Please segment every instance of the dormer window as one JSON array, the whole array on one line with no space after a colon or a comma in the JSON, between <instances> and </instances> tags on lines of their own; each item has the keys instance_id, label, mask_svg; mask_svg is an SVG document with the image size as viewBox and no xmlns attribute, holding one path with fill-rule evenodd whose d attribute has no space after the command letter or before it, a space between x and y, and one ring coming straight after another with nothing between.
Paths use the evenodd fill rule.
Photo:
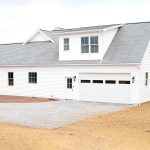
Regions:
<instances>
[{"instance_id":1,"label":"dormer window","mask_svg":"<svg viewBox=\"0 0 150 150\"><path fill-rule=\"evenodd\" d=\"M99 48L98 43L98 36L94 36L90 37L90 47L91 53L97 53L98 51L98 46Z\"/></svg>"},{"instance_id":2,"label":"dormer window","mask_svg":"<svg viewBox=\"0 0 150 150\"><path fill-rule=\"evenodd\" d=\"M67 50L69 50L69 38L64 38L64 48L65 52Z\"/></svg>"},{"instance_id":3,"label":"dormer window","mask_svg":"<svg viewBox=\"0 0 150 150\"><path fill-rule=\"evenodd\" d=\"M81 53L89 53L89 37L81 37Z\"/></svg>"},{"instance_id":4,"label":"dormer window","mask_svg":"<svg viewBox=\"0 0 150 150\"><path fill-rule=\"evenodd\" d=\"M97 53L99 48L98 41L98 36L92 36L90 37L81 37L81 53Z\"/></svg>"}]
</instances>

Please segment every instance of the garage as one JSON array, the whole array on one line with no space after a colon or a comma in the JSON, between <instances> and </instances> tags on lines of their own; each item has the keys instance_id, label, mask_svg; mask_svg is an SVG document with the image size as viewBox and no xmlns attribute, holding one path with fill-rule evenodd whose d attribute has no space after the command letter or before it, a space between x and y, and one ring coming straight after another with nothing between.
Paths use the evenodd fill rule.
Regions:
<instances>
[{"instance_id":1,"label":"garage","mask_svg":"<svg viewBox=\"0 0 150 150\"><path fill-rule=\"evenodd\" d=\"M79 99L83 101L95 101L104 102L123 103L129 103L130 101L130 85L131 83L130 78L130 74L112 73L110 74L100 74L96 73L98 74L79 74Z\"/></svg>"}]
</instances>

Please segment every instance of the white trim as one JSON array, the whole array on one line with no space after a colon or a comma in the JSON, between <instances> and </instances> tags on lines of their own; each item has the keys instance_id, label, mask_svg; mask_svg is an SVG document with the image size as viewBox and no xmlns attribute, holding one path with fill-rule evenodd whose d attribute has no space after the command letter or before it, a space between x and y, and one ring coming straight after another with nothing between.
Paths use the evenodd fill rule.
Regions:
<instances>
[{"instance_id":1,"label":"white trim","mask_svg":"<svg viewBox=\"0 0 150 150\"><path fill-rule=\"evenodd\" d=\"M46 35L41 29L38 29L30 38L26 40L23 44L24 45L31 41L33 38L37 36L38 33L39 35L39 33L47 39L53 43L55 43L54 40L53 40Z\"/></svg>"},{"instance_id":2,"label":"white trim","mask_svg":"<svg viewBox=\"0 0 150 150\"><path fill-rule=\"evenodd\" d=\"M103 29L102 30L103 32L116 28L122 27L124 25L122 24L120 25L111 27Z\"/></svg>"}]
</instances>

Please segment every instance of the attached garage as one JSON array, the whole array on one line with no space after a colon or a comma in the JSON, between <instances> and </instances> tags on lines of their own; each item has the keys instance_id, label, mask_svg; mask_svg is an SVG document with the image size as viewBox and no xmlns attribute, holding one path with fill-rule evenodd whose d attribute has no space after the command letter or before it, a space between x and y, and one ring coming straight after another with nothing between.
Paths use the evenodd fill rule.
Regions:
<instances>
[{"instance_id":1,"label":"attached garage","mask_svg":"<svg viewBox=\"0 0 150 150\"><path fill-rule=\"evenodd\" d=\"M79 74L79 99L85 101L97 101L104 102L123 103L130 103L130 88L131 80L130 82L131 75L129 74L113 74L100 74L96 73L98 74Z\"/></svg>"}]
</instances>

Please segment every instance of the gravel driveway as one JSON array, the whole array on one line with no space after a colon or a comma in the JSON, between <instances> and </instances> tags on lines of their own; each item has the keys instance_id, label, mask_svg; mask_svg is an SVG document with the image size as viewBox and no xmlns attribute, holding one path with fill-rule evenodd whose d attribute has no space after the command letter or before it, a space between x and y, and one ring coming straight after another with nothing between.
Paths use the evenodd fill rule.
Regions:
<instances>
[{"instance_id":1,"label":"gravel driveway","mask_svg":"<svg viewBox=\"0 0 150 150\"><path fill-rule=\"evenodd\" d=\"M39 128L49 128L47 129L57 128L63 126L63 125L72 123L79 120L99 114L101 114L116 111L125 108L129 107L129 105L113 104L95 102L91 102L73 101L69 101L64 101L47 102L41 103L0 103L0 122L6 122L13 123L30 127Z\"/></svg>"}]
</instances>

